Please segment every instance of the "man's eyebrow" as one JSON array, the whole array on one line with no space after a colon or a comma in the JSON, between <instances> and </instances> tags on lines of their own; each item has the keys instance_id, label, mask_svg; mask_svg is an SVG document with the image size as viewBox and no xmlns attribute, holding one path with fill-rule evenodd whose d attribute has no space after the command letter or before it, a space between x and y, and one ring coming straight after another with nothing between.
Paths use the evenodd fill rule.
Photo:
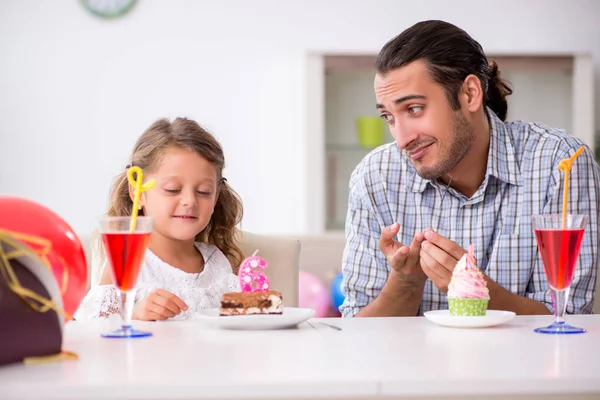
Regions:
<instances>
[{"instance_id":1,"label":"man's eyebrow","mask_svg":"<svg viewBox=\"0 0 600 400\"><path fill-rule=\"evenodd\" d=\"M426 99L426 96L422 95L415 94L411 94L399 98L394 101L394 104L397 105L409 100L420 99ZM376 104L376 109L380 109L385 108L382 104Z\"/></svg>"}]
</instances>

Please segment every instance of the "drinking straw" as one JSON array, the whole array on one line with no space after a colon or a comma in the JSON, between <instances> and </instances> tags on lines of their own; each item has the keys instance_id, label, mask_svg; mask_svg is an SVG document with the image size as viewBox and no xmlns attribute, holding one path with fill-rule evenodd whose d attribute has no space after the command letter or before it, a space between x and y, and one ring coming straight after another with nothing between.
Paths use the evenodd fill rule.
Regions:
<instances>
[{"instance_id":1,"label":"drinking straw","mask_svg":"<svg viewBox=\"0 0 600 400\"><path fill-rule=\"evenodd\" d=\"M136 228L138 212L139 203L141 192L149 190L154 187L155 183L157 182L153 179L143 184L143 172L141 168L137 166L133 166L128 169L127 173L128 183L134 187L134 196L131 216L132 218L130 224L130 233L134 233Z\"/></svg>"},{"instance_id":2,"label":"drinking straw","mask_svg":"<svg viewBox=\"0 0 600 400\"><path fill-rule=\"evenodd\" d=\"M575 160L584 150L584 146L582 146L569 158L561 160L558 166L558 169L564 171L564 190L563 194L562 217L562 230L566 229L567 209L568 196L569 184L569 174L572 167L572 164Z\"/></svg>"}]
</instances>

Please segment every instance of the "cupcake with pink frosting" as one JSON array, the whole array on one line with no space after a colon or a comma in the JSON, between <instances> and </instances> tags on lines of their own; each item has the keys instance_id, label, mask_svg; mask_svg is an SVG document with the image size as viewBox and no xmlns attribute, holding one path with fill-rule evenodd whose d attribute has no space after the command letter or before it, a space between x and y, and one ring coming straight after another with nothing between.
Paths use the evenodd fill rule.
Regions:
<instances>
[{"instance_id":1,"label":"cupcake with pink frosting","mask_svg":"<svg viewBox=\"0 0 600 400\"><path fill-rule=\"evenodd\" d=\"M482 273L476 265L473 253L473 246L471 243L468 253L464 254L458 262L453 272L451 280L448 286L448 300L450 315L457 316L485 316L490 297L486 282Z\"/></svg>"}]
</instances>

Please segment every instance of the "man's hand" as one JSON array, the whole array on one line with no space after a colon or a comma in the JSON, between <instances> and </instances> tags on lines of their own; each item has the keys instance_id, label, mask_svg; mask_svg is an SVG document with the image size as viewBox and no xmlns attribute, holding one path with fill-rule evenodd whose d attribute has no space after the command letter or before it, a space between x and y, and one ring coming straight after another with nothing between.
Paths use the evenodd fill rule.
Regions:
<instances>
[{"instance_id":1,"label":"man's hand","mask_svg":"<svg viewBox=\"0 0 600 400\"><path fill-rule=\"evenodd\" d=\"M421 245L420 256L420 264L423 271L441 292L447 292L453 270L459 260L467 251L454 242L442 236L429 228L424 231L425 239Z\"/></svg>"},{"instance_id":2,"label":"man's hand","mask_svg":"<svg viewBox=\"0 0 600 400\"><path fill-rule=\"evenodd\" d=\"M381 234L379 242L379 248L385 256L393 271L404 283L417 283L422 282L427 278L420 266L420 259L421 243L423 240L423 233L416 233L410 246L406 246L393 239L399 231L399 224L395 223L390 226L384 228Z\"/></svg>"},{"instance_id":3,"label":"man's hand","mask_svg":"<svg viewBox=\"0 0 600 400\"><path fill-rule=\"evenodd\" d=\"M384 228L380 236L379 247L392 268L384 286L375 300L370 303L357 313L356 317L408 316L416 316L420 306L424 288L427 277L419 264L421 244L424 238L422 233L416 233L410 246L406 246L394 240L399 230L399 224L395 223L390 226Z\"/></svg>"}]
</instances>

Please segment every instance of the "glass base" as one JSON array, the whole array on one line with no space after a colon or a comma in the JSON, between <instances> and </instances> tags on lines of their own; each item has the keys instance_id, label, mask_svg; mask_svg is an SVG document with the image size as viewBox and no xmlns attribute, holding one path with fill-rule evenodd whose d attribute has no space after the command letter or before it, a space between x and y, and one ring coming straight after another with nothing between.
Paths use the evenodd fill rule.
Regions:
<instances>
[{"instance_id":1,"label":"glass base","mask_svg":"<svg viewBox=\"0 0 600 400\"><path fill-rule=\"evenodd\" d=\"M121 328L111 332L106 333L102 333L101 336L107 338L137 338L153 336L151 332L137 330L130 325L128 326L122 326Z\"/></svg>"},{"instance_id":2,"label":"glass base","mask_svg":"<svg viewBox=\"0 0 600 400\"><path fill-rule=\"evenodd\" d=\"M572 334L585 333L586 331L585 329L571 326L563 322L558 323L554 322L551 326L543 327L534 329L534 332L548 334Z\"/></svg>"}]
</instances>

